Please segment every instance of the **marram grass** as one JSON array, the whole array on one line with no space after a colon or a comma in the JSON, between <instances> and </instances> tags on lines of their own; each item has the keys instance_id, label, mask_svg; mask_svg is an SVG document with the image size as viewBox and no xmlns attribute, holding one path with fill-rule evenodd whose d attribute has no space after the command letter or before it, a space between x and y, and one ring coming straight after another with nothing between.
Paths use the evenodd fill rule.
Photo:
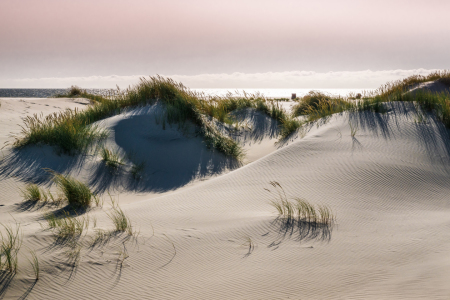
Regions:
<instances>
[{"instance_id":1,"label":"marram grass","mask_svg":"<svg viewBox=\"0 0 450 300\"><path fill-rule=\"evenodd\" d=\"M115 150L111 150L105 147L102 147L100 154L105 165L113 169L117 169L125 164L123 156L117 151Z\"/></svg>"},{"instance_id":2,"label":"marram grass","mask_svg":"<svg viewBox=\"0 0 450 300\"><path fill-rule=\"evenodd\" d=\"M277 211L280 217L288 219L297 219L298 221L316 225L331 225L335 222L335 217L329 207L325 205L315 205L302 198L294 198L289 200L282 186L277 182L274 181L269 183L276 189L277 195L270 203Z\"/></svg>"},{"instance_id":3,"label":"marram grass","mask_svg":"<svg viewBox=\"0 0 450 300\"><path fill-rule=\"evenodd\" d=\"M29 184L22 190L21 191L22 196L25 202L26 201L31 201L35 202L40 201L44 199L43 191L40 189L38 185L34 184Z\"/></svg>"},{"instance_id":4,"label":"marram grass","mask_svg":"<svg viewBox=\"0 0 450 300\"><path fill-rule=\"evenodd\" d=\"M117 232L124 232L129 233L127 234L131 236L134 234L133 229L132 223L129 217L126 216L122 209L117 206L113 206L111 213L108 214L108 216L112 221L114 225L116 233Z\"/></svg>"},{"instance_id":5,"label":"marram grass","mask_svg":"<svg viewBox=\"0 0 450 300\"><path fill-rule=\"evenodd\" d=\"M88 185L71 177L67 175L60 174L52 170L46 170L53 175L53 180L58 187L61 193L65 198L69 204L75 207L83 207L85 208L90 206L93 199L95 198Z\"/></svg>"},{"instance_id":6,"label":"marram grass","mask_svg":"<svg viewBox=\"0 0 450 300\"><path fill-rule=\"evenodd\" d=\"M5 231L0 231L0 271L5 270L11 273L16 273L18 266L18 254L22 244L22 233L20 229L20 225L18 224L14 227L10 225L2 225L4 230Z\"/></svg>"},{"instance_id":7,"label":"marram grass","mask_svg":"<svg viewBox=\"0 0 450 300\"><path fill-rule=\"evenodd\" d=\"M89 227L89 216L71 216L67 211L63 211L62 215L56 216L55 214L51 213L45 217L49 229L52 229L54 232L56 237L61 240L71 240L77 238L82 235L83 231Z\"/></svg>"},{"instance_id":8,"label":"marram grass","mask_svg":"<svg viewBox=\"0 0 450 300\"><path fill-rule=\"evenodd\" d=\"M35 276L35 280L38 281L39 279L40 271L40 267L38 258L35 251L33 250L30 251L31 259L28 259L29 262L32 267Z\"/></svg>"},{"instance_id":9,"label":"marram grass","mask_svg":"<svg viewBox=\"0 0 450 300\"><path fill-rule=\"evenodd\" d=\"M383 102L394 101L418 101L424 106L437 111L438 116L448 127L450 123L450 115L447 108L448 97L441 96L439 99L422 95L414 97L408 96L405 92L413 86L427 81L438 80L445 84L450 82L450 71L434 72L426 76L415 75L401 80L387 83L372 93L366 93L361 97L350 97L345 98L335 97L316 92L312 92L301 99L294 109L293 114L288 114L278 106L278 102L269 100L258 94L254 95L247 94L237 95L228 94L224 97L214 96L206 96L192 91L171 79L158 76L146 78L142 78L138 84L124 91L111 91L109 96L89 96L86 92L76 87L71 88L66 96L75 97L96 98L84 111L68 110L45 117L36 115L26 118L21 136L17 137L14 144L17 147L33 144L46 144L54 146L67 153L75 153L86 150L93 142L105 137L107 133L91 123L121 113L124 109L159 102L165 105L166 113L163 122L183 124L188 121L197 125L208 146L237 159L241 159L244 155L240 145L217 127L215 121L231 125L234 121L230 116L230 111L246 108L254 108L279 121L281 129L281 139L287 138L300 127L304 124L328 117L335 113L356 110L370 110L376 112L384 112ZM305 115L306 119L302 122L294 118L300 115Z\"/></svg>"}]
</instances>

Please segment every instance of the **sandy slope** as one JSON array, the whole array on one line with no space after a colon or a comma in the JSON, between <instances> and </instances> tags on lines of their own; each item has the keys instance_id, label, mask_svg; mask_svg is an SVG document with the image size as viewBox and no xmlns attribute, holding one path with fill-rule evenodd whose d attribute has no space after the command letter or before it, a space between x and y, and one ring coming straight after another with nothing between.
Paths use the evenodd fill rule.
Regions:
<instances>
[{"instance_id":1,"label":"sandy slope","mask_svg":"<svg viewBox=\"0 0 450 300\"><path fill-rule=\"evenodd\" d=\"M14 299L25 296L29 299L409 299L448 299L450 294L450 203L448 198L450 187L450 133L430 115L425 123L418 123L413 105L399 103L390 105L386 114L364 113L334 116L319 126L312 126L304 136L279 147L254 147L247 138L250 133L240 135L253 158L251 163L237 169L191 177L190 162L182 159L188 152L199 153L202 143L169 127L163 132L154 127L150 135L142 130L157 123L138 116L152 113L134 110L128 117L116 116L105 121L104 126L113 130L108 145L133 146L133 142L145 144L137 150L137 157L143 158L155 151L152 147L167 149L168 158L157 165L173 172L158 183L159 174L151 178L151 165L146 171L145 186L158 186L176 181L159 195L151 188L132 196L137 191L126 184L124 178L103 181L104 185L116 187L116 194L121 192L120 204L140 231L137 241L127 239L125 235L116 236L103 246L88 247L93 225L84 239L80 264L74 268L64 253L65 248L54 246L51 232L41 230L38 222L46 208L20 211L20 197L13 195L5 174L15 175L18 186L24 180L39 179L37 168L45 164L67 169L90 182L97 189L103 186L89 180L99 164L98 157L90 157L81 164L63 156L59 157L44 147L39 157L31 153L9 161L8 173L3 164L0 200L8 205L0 208L0 220L8 219L8 212L23 224L24 246L36 249L42 263L41 280L33 284L31 269L22 258L20 272L0 294L3 299ZM268 204L275 194L267 191L271 180L280 182L289 196L306 198L313 203L329 204L337 216L337 224L331 228L298 228L276 219L275 209ZM111 221L106 216L109 206L91 209L88 216L97 218L97 228L112 229ZM211 168L230 163L216 153L204 152ZM265 145L272 134L270 126L260 130L261 144ZM351 137L349 122L359 127L356 137ZM202 169L204 160L198 158L192 163ZM129 256L121 263L120 259L124 246ZM261 116L245 118L256 124ZM256 245L250 252L248 238ZM140 123L126 124L130 119ZM20 167L15 172L12 162ZM178 178L191 178L181 182Z\"/></svg>"}]
</instances>

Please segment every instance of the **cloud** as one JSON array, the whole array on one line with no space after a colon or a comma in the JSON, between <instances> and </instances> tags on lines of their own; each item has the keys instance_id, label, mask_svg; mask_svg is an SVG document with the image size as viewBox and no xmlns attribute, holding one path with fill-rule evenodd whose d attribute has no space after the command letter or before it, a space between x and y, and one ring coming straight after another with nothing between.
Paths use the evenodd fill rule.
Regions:
<instances>
[{"instance_id":1,"label":"cloud","mask_svg":"<svg viewBox=\"0 0 450 300\"><path fill-rule=\"evenodd\" d=\"M250 88L304 88L319 89L352 88L371 89L376 88L389 81L398 80L413 75L426 75L432 72L441 71L437 69L419 69L405 70L399 69L397 70L371 71L372 70L356 71L351 71L329 72L324 73L309 71L268 72L262 73L242 73L238 72L232 73L207 74L191 75L166 75L166 76L184 84L186 86L192 88L226 88L231 89L235 88L239 89ZM108 76L66 77L31 78L0 79L0 87L5 88L64 88L74 85L78 85L84 88L115 88L117 85L124 88L139 82L139 78L147 76L139 75L131 75L127 76L113 75Z\"/></svg>"}]
</instances>

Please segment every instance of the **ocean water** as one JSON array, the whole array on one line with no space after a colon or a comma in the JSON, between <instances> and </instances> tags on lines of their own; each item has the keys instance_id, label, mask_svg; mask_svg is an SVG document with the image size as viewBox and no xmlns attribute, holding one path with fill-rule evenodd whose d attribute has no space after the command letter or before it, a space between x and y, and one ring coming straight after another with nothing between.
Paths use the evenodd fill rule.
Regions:
<instances>
[{"instance_id":1,"label":"ocean water","mask_svg":"<svg viewBox=\"0 0 450 300\"><path fill-rule=\"evenodd\" d=\"M243 95L244 91L248 94L260 94L270 98L291 98L292 93L295 93L297 97L302 97L312 90L318 91L337 96L346 96L350 94L364 93L364 91L371 91L371 89L303 89L297 89L293 88L289 89L231 89L191 89L191 90L211 96L217 95L218 96L224 96L230 93ZM27 98L44 98L51 97L57 94L67 93L67 89L0 89L0 97ZM96 94L105 94L110 90L106 89L86 89L89 93Z\"/></svg>"}]
</instances>

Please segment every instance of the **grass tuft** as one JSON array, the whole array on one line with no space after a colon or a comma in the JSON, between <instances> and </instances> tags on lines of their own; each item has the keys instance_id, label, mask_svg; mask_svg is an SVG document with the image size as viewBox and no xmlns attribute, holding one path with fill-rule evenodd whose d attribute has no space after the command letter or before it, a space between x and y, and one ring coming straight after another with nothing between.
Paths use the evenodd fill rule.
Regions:
<instances>
[{"instance_id":1,"label":"grass tuft","mask_svg":"<svg viewBox=\"0 0 450 300\"><path fill-rule=\"evenodd\" d=\"M24 190L21 190L22 196L24 199L24 201L31 201L35 202L43 200L44 196L42 191L41 190L38 185L34 184L28 184L25 188Z\"/></svg>"},{"instance_id":2,"label":"grass tuft","mask_svg":"<svg viewBox=\"0 0 450 300\"><path fill-rule=\"evenodd\" d=\"M351 122L349 120L349 125L351 133L351 137L354 138L358 130L358 126L356 123L355 125Z\"/></svg>"},{"instance_id":3,"label":"grass tuft","mask_svg":"<svg viewBox=\"0 0 450 300\"><path fill-rule=\"evenodd\" d=\"M53 230L57 238L61 241L66 241L75 240L82 235L84 229L88 229L89 225L89 217L81 216L83 217L78 217L78 215L72 216L68 211L63 211L62 216L56 216L53 212L45 217L49 228Z\"/></svg>"},{"instance_id":4,"label":"grass tuft","mask_svg":"<svg viewBox=\"0 0 450 300\"><path fill-rule=\"evenodd\" d=\"M90 206L94 196L89 187L85 184L67 175L60 174L52 170L46 170L53 175L53 180L56 184L65 198L69 203L71 205L75 207L81 207L85 208Z\"/></svg>"},{"instance_id":5,"label":"grass tuft","mask_svg":"<svg viewBox=\"0 0 450 300\"><path fill-rule=\"evenodd\" d=\"M120 166L124 165L124 157L120 155L121 154L117 151L111 150L105 147L104 146L101 150L101 155L103 162L104 160L105 165L113 169L117 170Z\"/></svg>"},{"instance_id":6,"label":"grass tuft","mask_svg":"<svg viewBox=\"0 0 450 300\"><path fill-rule=\"evenodd\" d=\"M112 221L114 223L115 229L118 232L125 232L129 234L131 237L134 233L133 228L131 221L125 214L122 210L122 209L117 206L112 207L112 211L108 216Z\"/></svg>"},{"instance_id":7,"label":"grass tuft","mask_svg":"<svg viewBox=\"0 0 450 300\"><path fill-rule=\"evenodd\" d=\"M334 223L335 218L330 208L324 205L318 205L316 206L301 198L295 198L292 200L288 199L284 190L278 182L273 181L269 183L275 188L278 195L274 200L271 200L270 204L275 207L280 217L290 220L297 219L299 223L306 223L316 225L324 225L328 226Z\"/></svg>"},{"instance_id":8,"label":"grass tuft","mask_svg":"<svg viewBox=\"0 0 450 300\"><path fill-rule=\"evenodd\" d=\"M54 113L46 116L34 114L33 116L27 116L24 120L24 125L22 128L22 138L16 137L14 144L15 147L22 147L34 144L45 144L55 146L64 153L68 154L72 154L84 151L95 141L103 139L107 137L107 132L94 125L91 125L92 121L91 116L81 112L77 109L73 110L70 109L59 113Z\"/></svg>"},{"instance_id":9,"label":"grass tuft","mask_svg":"<svg viewBox=\"0 0 450 300\"><path fill-rule=\"evenodd\" d=\"M28 259L33 269L33 271L35 275L35 280L38 281L39 279L40 270L39 261L37 257L36 253L33 249L33 251L30 251L31 257L31 259Z\"/></svg>"},{"instance_id":10,"label":"grass tuft","mask_svg":"<svg viewBox=\"0 0 450 300\"><path fill-rule=\"evenodd\" d=\"M4 233L0 231L0 270L4 269L12 273L16 273L18 265L18 254L22 244L22 233L20 229L20 225L16 224L15 228L9 225L2 225L5 231Z\"/></svg>"}]
</instances>

